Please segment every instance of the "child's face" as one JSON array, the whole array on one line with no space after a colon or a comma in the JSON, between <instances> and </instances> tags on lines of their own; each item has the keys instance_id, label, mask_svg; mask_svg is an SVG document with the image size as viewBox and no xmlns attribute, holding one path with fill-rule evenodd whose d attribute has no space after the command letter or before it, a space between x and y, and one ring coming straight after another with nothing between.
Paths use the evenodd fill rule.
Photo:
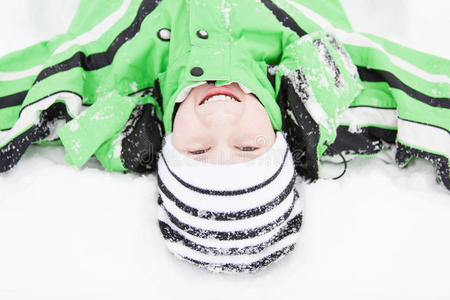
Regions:
<instances>
[{"instance_id":1,"label":"child's face","mask_svg":"<svg viewBox=\"0 0 450 300\"><path fill-rule=\"evenodd\" d=\"M269 149L274 143L276 136L267 113L263 106L253 94L246 94L237 83L217 87L213 84L204 84L192 89L187 97L181 104L174 119L172 139L173 146L182 153L197 160L215 164L232 164L247 161L257 157ZM227 99L223 96L203 102L211 95L222 95L224 94L233 95L238 101Z\"/></svg>"}]
</instances>

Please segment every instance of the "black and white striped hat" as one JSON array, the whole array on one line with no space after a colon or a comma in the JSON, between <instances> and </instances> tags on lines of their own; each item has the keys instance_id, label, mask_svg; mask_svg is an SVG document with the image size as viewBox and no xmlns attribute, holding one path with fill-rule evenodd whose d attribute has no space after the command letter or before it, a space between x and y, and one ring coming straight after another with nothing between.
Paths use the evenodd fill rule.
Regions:
<instances>
[{"instance_id":1,"label":"black and white striped hat","mask_svg":"<svg viewBox=\"0 0 450 300\"><path fill-rule=\"evenodd\" d=\"M302 203L295 188L296 175L291 153L282 132L278 132L274 145L259 157L243 163L228 165L217 165L196 161L177 151L171 143L171 135L167 136L158 162L159 208L158 217L161 231L170 251L179 258L216 272L251 272L263 268L282 257L294 249L302 220Z\"/></svg>"}]
</instances>

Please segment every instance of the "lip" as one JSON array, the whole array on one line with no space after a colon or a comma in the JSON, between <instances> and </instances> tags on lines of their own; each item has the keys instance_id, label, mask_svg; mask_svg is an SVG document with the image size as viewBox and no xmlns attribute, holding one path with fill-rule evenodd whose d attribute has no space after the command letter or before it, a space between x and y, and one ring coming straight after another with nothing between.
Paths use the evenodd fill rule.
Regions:
<instances>
[{"instance_id":1,"label":"lip","mask_svg":"<svg viewBox=\"0 0 450 300\"><path fill-rule=\"evenodd\" d=\"M202 105L206 99L216 95L226 95L234 98L235 99L239 102L241 102L241 100L231 89L226 86L221 86L219 87L214 87L208 90L204 96L202 98L198 105Z\"/></svg>"}]
</instances>

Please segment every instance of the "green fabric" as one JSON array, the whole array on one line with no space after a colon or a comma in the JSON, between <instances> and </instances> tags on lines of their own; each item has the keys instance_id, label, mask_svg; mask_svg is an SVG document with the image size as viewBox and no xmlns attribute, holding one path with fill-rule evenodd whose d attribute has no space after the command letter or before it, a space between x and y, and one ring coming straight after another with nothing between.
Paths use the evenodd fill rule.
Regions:
<instances>
[{"instance_id":1,"label":"green fabric","mask_svg":"<svg viewBox=\"0 0 450 300\"><path fill-rule=\"evenodd\" d=\"M431 119L433 121L432 125L438 126L445 129L450 132L450 117L448 109L443 109L439 107L429 107L428 105L418 101L411 101L410 97L402 91L393 90L393 94L396 100L398 105L397 109L399 117L404 119L426 124L429 124ZM446 141L442 141L444 145Z\"/></svg>"},{"instance_id":2,"label":"green fabric","mask_svg":"<svg viewBox=\"0 0 450 300\"><path fill-rule=\"evenodd\" d=\"M50 40L10 54L0 59L0 99L28 90L23 104L0 109L0 129L6 129L16 124L12 135L5 131L0 132L0 147L4 146L25 130L38 122L41 112L48 107L41 107L47 98L62 92L73 93L73 97L51 99L64 103L76 119L57 131L67 151L68 162L80 167L94 154L108 170L125 170L115 152L116 141L135 106L147 100L163 112L163 122L166 133L171 133L175 102L180 92L197 83L215 79L218 86L235 80L250 89L259 99L266 109L274 129L282 129L282 115L276 102L281 78L293 70L302 69L307 76L321 110L326 114L320 124L320 141L317 147L318 161L326 148L324 142L331 143L335 138L340 116L348 106L362 105L385 108L397 108L400 116L406 119L446 129L450 128L450 109L430 106L385 83L360 82L344 71L345 90L338 91L323 86L324 79L329 85L333 81L311 42L316 38L326 39L323 31L331 31L338 38L343 37L344 47L349 53L353 62L359 66L387 71L418 92L428 96L448 98L450 94L450 61L412 50L372 35L361 35L354 33L338 0L273 0L274 4L285 11L307 35L301 38L292 30L280 23L276 16L261 2L250 0L172 0L154 1L130 0L130 5L126 6L127 1L113 0L81 0L78 10L67 33ZM27 72L33 68L46 69L69 59L75 59L84 56L94 55L101 67L92 67L90 60L69 70L61 70L33 85L38 72ZM128 96L140 90L153 87L157 79L160 85L163 100L162 108L152 99ZM114 52L110 52L136 19L143 23L130 29L138 31ZM325 41L329 52L343 71L343 58ZM269 65L277 65L275 89L270 82L267 72ZM170 42L158 39L158 31L163 28L171 29ZM204 72L200 77L189 74L193 67L201 67ZM202 39L196 35L199 29L208 31L208 39ZM155 7L152 12L143 18L143 8ZM105 118L95 119L96 114L104 114ZM92 105L83 113L82 105ZM367 41L377 45L367 47ZM108 50L109 55L98 55ZM433 154L434 149L425 149Z\"/></svg>"},{"instance_id":3,"label":"green fabric","mask_svg":"<svg viewBox=\"0 0 450 300\"><path fill-rule=\"evenodd\" d=\"M14 125L19 115L20 110L20 106L11 106L13 107L9 107L1 109L0 110L0 119L1 121L0 126L0 130L4 130L9 129Z\"/></svg>"},{"instance_id":4,"label":"green fabric","mask_svg":"<svg viewBox=\"0 0 450 300\"><path fill-rule=\"evenodd\" d=\"M362 51L360 47L350 46L346 46L355 64L362 66L368 67L372 69L385 70L397 75L405 84L412 86L416 89L421 91L427 95L434 97L439 97L448 96L450 89L450 83L436 82L429 82L424 80L419 75L408 72L392 64L391 60L383 53L373 48L367 48ZM448 64L436 64L435 74L446 74L444 70L450 70L450 65ZM433 60L433 57L426 56L416 61L418 62L423 61L428 62L429 59ZM404 58L402 50L398 52L399 57ZM417 54L411 57L414 58ZM411 58L407 57L408 61Z\"/></svg>"},{"instance_id":5,"label":"green fabric","mask_svg":"<svg viewBox=\"0 0 450 300\"><path fill-rule=\"evenodd\" d=\"M123 166L122 161L120 156L121 142L123 138L123 135L121 131L123 127L122 123L117 123L117 128L116 126L117 133L103 143L95 152L95 156L101 163L106 170L113 171L126 171L127 169ZM132 103L137 105L150 104L157 105L155 99L150 96L146 96L141 98L140 96L138 100L137 97L129 97L132 99ZM85 152L85 158L93 154L89 152ZM125 105L124 109L128 112L129 106ZM159 111L156 112L161 118L161 115Z\"/></svg>"},{"instance_id":6,"label":"green fabric","mask_svg":"<svg viewBox=\"0 0 450 300\"><path fill-rule=\"evenodd\" d=\"M72 33L73 35L78 36L90 30L111 15L120 8L123 2L122 0L98 1L84 0L80 0L77 11L71 22L68 32Z\"/></svg>"},{"instance_id":7,"label":"green fabric","mask_svg":"<svg viewBox=\"0 0 450 300\"><path fill-rule=\"evenodd\" d=\"M363 87L360 82L359 78L353 76L344 66L343 58L333 47L330 43L325 32L320 31L305 36L289 46L285 49L283 57L277 72L278 77L286 76L291 77L289 73L300 68L305 74L307 80L312 89L313 99L308 100L308 102L317 101L315 105L306 106L313 119L319 124L320 135L319 142L317 146L317 160L321 158L328 145L332 144L336 137L336 131L339 124L339 117L348 107L360 92ZM334 73L327 70L327 66L322 57L320 51L314 46L314 41L319 41L323 42L326 49L330 54L340 71L342 78L342 87L336 87L334 80ZM300 89L301 81L294 84ZM295 82L295 78L291 79ZM302 93L299 89L298 93Z\"/></svg>"},{"instance_id":8,"label":"green fabric","mask_svg":"<svg viewBox=\"0 0 450 300\"><path fill-rule=\"evenodd\" d=\"M34 67L44 64L49 58L54 50L65 40L70 37L63 35L58 35L51 40L38 43L21 50L8 54L0 58L0 72L17 71L25 70Z\"/></svg>"},{"instance_id":9,"label":"green fabric","mask_svg":"<svg viewBox=\"0 0 450 300\"><path fill-rule=\"evenodd\" d=\"M0 97L9 95L17 93L18 91L22 91L24 87L27 87L32 85L34 80L34 76L29 76L27 77L15 80L5 81L0 81Z\"/></svg>"},{"instance_id":10,"label":"green fabric","mask_svg":"<svg viewBox=\"0 0 450 300\"><path fill-rule=\"evenodd\" d=\"M356 106L365 106L381 108L396 108L397 104L393 97L388 84L384 82L362 82L363 88L360 95L351 103L351 107Z\"/></svg>"},{"instance_id":11,"label":"green fabric","mask_svg":"<svg viewBox=\"0 0 450 300\"><path fill-rule=\"evenodd\" d=\"M320 0L321 1L313 0L279 0L274 2L290 15L306 32L311 32L323 30L323 28L297 9L295 4L299 4L311 10L315 13L323 17L335 27L348 31L354 31L348 19L341 3L337 0L326 0L328 1Z\"/></svg>"},{"instance_id":12,"label":"green fabric","mask_svg":"<svg viewBox=\"0 0 450 300\"><path fill-rule=\"evenodd\" d=\"M383 38L377 36L373 34L367 34L366 32L365 36L378 43L389 53L394 53L400 57L414 63L418 67L428 72L435 74L448 74L450 67L450 61L446 59L436 56L428 54L424 55L424 53L401 45L392 42Z\"/></svg>"},{"instance_id":13,"label":"green fabric","mask_svg":"<svg viewBox=\"0 0 450 300\"><path fill-rule=\"evenodd\" d=\"M116 93L112 92L110 94L102 98L97 99L97 102L58 131L59 136L66 149L67 161L76 166L80 167L85 164L90 157L98 150L98 157L101 162L104 161L107 168L112 170L112 166L117 166L119 169L124 167L116 163L117 155L109 156L115 150L111 149L99 149L101 145L122 130L129 118L131 113L137 104L148 98L134 97L125 97ZM111 164L107 158L115 159ZM113 142L111 145L115 146Z\"/></svg>"}]
</instances>

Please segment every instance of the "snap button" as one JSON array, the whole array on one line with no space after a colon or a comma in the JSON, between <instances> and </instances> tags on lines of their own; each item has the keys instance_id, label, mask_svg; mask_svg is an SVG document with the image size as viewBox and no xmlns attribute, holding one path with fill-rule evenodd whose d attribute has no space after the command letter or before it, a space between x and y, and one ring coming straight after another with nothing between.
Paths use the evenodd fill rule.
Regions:
<instances>
[{"instance_id":1,"label":"snap button","mask_svg":"<svg viewBox=\"0 0 450 300\"><path fill-rule=\"evenodd\" d=\"M191 75L195 76L199 76L203 75L204 72L202 68L198 67L193 67L195 68L192 68L190 72L191 74Z\"/></svg>"},{"instance_id":2,"label":"snap button","mask_svg":"<svg viewBox=\"0 0 450 300\"><path fill-rule=\"evenodd\" d=\"M159 30L157 34L160 39L164 41L168 41L170 40L170 36L171 34L170 30L166 28L163 28Z\"/></svg>"},{"instance_id":3,"label":"snap button","mask_svg":"<svg viewBox=\"0 0 450 300\"><path fill-rule=\"evenodd\" d=\"M202 39L207 39L208 37L208 33L204 30L198 30L197 32L197 36Z\"/></svg>"}]
</instances>

